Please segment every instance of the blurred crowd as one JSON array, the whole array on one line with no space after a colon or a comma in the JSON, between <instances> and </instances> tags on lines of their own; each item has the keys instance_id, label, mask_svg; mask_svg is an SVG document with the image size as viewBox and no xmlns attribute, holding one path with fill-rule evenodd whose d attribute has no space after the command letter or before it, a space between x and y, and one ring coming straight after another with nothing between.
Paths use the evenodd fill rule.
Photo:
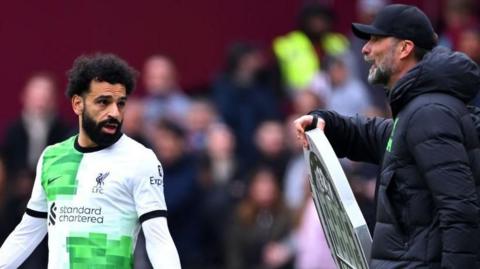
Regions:
<instances>
[{"instance_id":1,"label":"blurred crowd","mask_svg":"<svg viewBox=\"0 0 480 269\"><path fill-rule=\"evenodd\" d=\"M362 41L333 31L336 17L327 7L312 3L303 8L298 18L298 29L273 39L271 48L260 48L253 42L236 42L226 49L224 69L212 80L208 91L199 95L189 95L178 83L178 71L173 60L167 55L153 55L145 60L139 83L145 90L145 96L131 96L126 107L123 132L155 151L164 169L165 196L168 208L168 224L181 258L183 268L289 268L308 269L335 268L311 197L307 170L301 146L297 143L291 123L293 119L316 108L327 108L349 116L357 114L389 117L384 91L366 84L368 68L361 54ZM54 77L47 72L39 72L27 79L22 92L22 113L5 131L0 160L0 243L21 219L33 185L36 163L43 149L76 133L75 124L67 123L59 117L56 107L62 95ZM465 53L480 64L480 19L475 11L479 8L473 0L446 0L442 29L438 29L440 44ZM374 224L374 197L377 166L340 160L371 231ZM377 11L389 2L379 0L359 0L358 13L360 22L368 23ZM41 245L22 268L46 268L46 247ZM136 250L136 268L150 268L142 243Z\"/></svg>"}]
</instances>

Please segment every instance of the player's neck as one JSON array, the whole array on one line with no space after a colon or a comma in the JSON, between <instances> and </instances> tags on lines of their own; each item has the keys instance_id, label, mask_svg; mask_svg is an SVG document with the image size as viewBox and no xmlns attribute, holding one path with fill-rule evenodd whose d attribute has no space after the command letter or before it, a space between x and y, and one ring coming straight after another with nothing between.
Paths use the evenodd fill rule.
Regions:
<instances>
[{"instance_id":1,"label":"player's neck","mask_svg":"<svg viewBox=\"0 0 480 269\"><path fill-rule=\"evenodd\" d=\"M83 122L82 117L79 117L78 120L79 133L77 139L78 146L79 146L83 148L91 148L99 146L90 138L90 137L85 130L82 123Z\"/></svg>"},{"instance_id":2,"label":"player's neck","mask_svg":"<svg viewBox=\"0 0 480 269\"><path fill-rule=\"evenodd\" d=\"M84 148L90 148L99 146L86 134L86 133L81 127L79 132L78 139L78 145Z\"/></svg>"}]
</instances>

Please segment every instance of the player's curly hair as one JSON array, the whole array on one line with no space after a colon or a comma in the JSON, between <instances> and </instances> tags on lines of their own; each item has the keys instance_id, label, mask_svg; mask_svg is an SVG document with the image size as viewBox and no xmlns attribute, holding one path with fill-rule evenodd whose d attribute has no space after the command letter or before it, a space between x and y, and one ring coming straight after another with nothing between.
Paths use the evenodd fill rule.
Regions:
<instances>
[{"instance_id":1,"label":"player's curly hair","mask_svg":"<svg viewBox=\"0 0 480 269\"><path fill-rule=\"evenodd\" d=\"M128 95L132 92L135 86L136 77L138 72L126 62L114 54L106 54L98 53L94 55L83 55L75 59L72 67L68 72L68 83L66 91L66 96L70 98L76 95L81 95L90 90L90 84L92 81L107 82L111 84L120 84L124 86Z\"/></svg>"}]
</instances>

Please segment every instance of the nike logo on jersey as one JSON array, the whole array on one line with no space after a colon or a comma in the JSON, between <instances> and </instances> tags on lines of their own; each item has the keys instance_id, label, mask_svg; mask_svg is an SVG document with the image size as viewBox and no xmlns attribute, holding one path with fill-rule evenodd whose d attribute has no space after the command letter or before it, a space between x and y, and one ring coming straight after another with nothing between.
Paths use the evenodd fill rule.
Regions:
<instances>
[{"instance_id":1,"label":"nike logo on jersey","mask_svg":"<svg viewBox=\"0 0 480 269\"><path fill-rule=\"evenodd\" d=\"M56 176L58 177L51 178L47 180L47 184L51 184L52 183L58 179L62 177L60 176Z\"/></svg>"}]
</instances>

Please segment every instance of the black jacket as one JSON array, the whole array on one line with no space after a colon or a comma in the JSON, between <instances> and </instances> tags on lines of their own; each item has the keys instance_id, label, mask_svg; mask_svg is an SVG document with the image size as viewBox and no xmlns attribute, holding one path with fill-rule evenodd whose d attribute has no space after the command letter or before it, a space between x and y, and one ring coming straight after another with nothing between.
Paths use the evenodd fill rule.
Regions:
<instances>
[{"instance_id":1,"label":"black jacket","mask_svg":"<svg viewBox=\"0 0 480 269\"><path fill-rule=\"evenodd\" d=\"M479 141L474 121L465 104L475 96L480 85L480 69L463 54L451 52L443 48L436 48L396 83L389 95L393 119L352 117L347 118L330 111L312 111L326 121L325 132L338 156L382 165L378 186L376 224L373 236L371 267L375 269L412 268L480 268L480 199L480 156Z\"/></svg>"},{"instance_id":2,"label":"black jacket","mask_svg":"<svg viewBox=\"0 0 480 269\"><path fill-rule=\"evenodd\" d=\"M9 126L6 131L3 148L5 156L5 160L8 176L12 179L20 171L25 169L35 171L35 167L28 167L28 155L29 141L28 134L24 122L20 117ZM54 117L49 127L47 138L46 145L51 145L61 141L69 137L72 133L71 129L59 117Z\"/></svg>"}]
</instances>

